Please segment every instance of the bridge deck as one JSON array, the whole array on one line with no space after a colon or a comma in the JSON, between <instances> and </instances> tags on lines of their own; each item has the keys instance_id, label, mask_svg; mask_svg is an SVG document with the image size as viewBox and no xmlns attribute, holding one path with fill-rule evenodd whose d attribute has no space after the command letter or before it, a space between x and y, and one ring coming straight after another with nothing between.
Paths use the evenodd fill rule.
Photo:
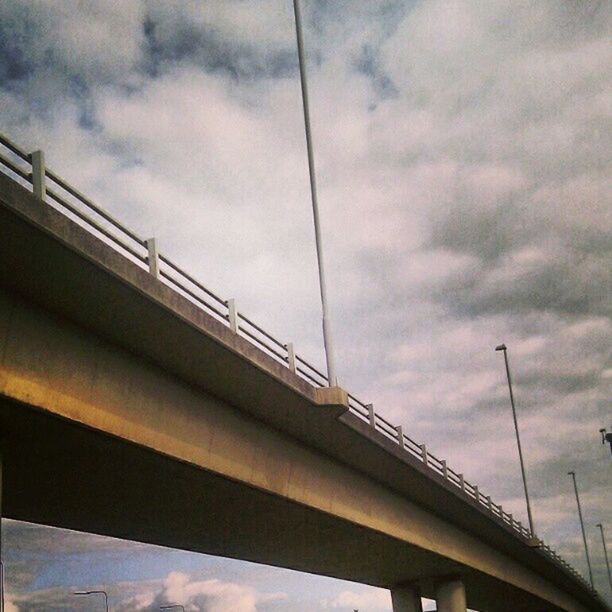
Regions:
<instances>
[{"instance_id":1,"label":"bridge deck","mask_svg":"<svg viewBox=\"0 0 612 612\"><path fill-rule=\"evenodd\" d=\"M460 572L466 576L471 605L481 609L502 610L500 601L514 602L507 609L541 609L543 598L534 594L542 584L550 584L555 597L576 602L572 609L607 609L584 585L542 552L531 548L504 523L485 513L442 478L435 478L422 464L338 404L329 405L313 387L57 211L42 204L9 178L0 175L0 285L4 288L5 316L13 309L40 311L104 342L221 401L265 425L422 508L522 568L541 585L524 589L421 546L409 545L400 538L271 493L250 483L225 478L211 470L201 470L178 456L175 462L143 445L127 444L101 426L96 431L38 409L2 389L5 398L0 409L4 445L7 457L6 508L12 517L263 562L387 587L412 579Z\"/></svg>"}]
</instances>

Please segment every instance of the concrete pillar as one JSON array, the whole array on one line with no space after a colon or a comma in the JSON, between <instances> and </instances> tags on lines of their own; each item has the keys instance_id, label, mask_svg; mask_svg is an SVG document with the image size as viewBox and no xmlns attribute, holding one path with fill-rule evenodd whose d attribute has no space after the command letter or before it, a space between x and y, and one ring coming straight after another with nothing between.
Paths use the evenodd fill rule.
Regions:
<instances>
[{"instance_id":1,"label":"concrete pillar","mask_svg":"<svg viewBox=\"0 0 612 612\"><path fill-rule=\"evenodd\" d=\"M391 589L392 606L393 612L423 612L421 601L420 592L418 588L414 586L404 586Z\"/></svg>"},{"instance_id":2,"label":"concrete pillar","mask_svg":"<svg viewBox=\"0 0 612 612\"><path fill-rule=\"evenodd\" d=\"M438 582L436 586L436 590L437 612L466 612L467 608L465 588L463 583L459 578L454 578Z\"/></svg>"}]
</instances>

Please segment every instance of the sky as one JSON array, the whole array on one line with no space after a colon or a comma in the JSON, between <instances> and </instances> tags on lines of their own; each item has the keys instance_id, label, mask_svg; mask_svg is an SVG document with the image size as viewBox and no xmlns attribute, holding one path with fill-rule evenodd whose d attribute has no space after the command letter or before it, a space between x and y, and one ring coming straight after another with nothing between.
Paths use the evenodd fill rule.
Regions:
<instances>
[{"instance_id":1,"label":"sky","mask_svg":"<svg viewBox=\"0 0 612 612\"><path fill-rule=\"evenodd\" d=\"M526 523L526 514L503 360L495 345L507 343L537 533L586 576L586 566L569 469L577 473L596 586L612 602L596 523L603 522L612 543L611 452L600 444L598 429L611 426L612 194L612 3L608 0L379 0L302 0L315 154L332 323L341 385L382 413ZM162 251L220 295L235 298L240 309L315 364L324 365L316 261L292 5L289 0L1 0L0 5L0 131L28 150L44 149L48 166L144 237L156 236ZM10 610L93 610L98 601L73 597L74 589L107 588L115 610L144 610L161 603L184 603L190 610L256 611L390 610L389 592L317 576L3 520L5 571Z\"/></svg>"}]
</instances>

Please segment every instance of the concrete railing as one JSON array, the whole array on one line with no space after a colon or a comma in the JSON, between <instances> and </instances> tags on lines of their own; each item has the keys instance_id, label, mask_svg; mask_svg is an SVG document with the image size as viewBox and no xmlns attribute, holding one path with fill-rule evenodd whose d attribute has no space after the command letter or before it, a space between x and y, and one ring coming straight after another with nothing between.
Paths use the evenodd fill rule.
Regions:
<instances>
[{"instance_id":1,"label":"concrete railing","mask_svg":"<svg viewBox=\"0 0 612 612\"><path fill-rule=\"evenodd\" d=\"M319 387L328 386L327 376L294 352L293 343L283 343L239 311L235 299L224 300L159 252L156 238L143 239L98 206L46 166L42 150L28 153L0 133L0 170L21 184L31 189L37 197L75 221L189 300L251 342L267 354L313 385ZM444 481L477 506L479 510L507 527L527 545L533 545L534 535L501 506L493 502L490 496L482 493L478 486L467 481L462 474L451 469L445 461L430 453L425 444L419 444L403 433L402 427L394 425L375 411L373 405L364 403L349 392L349 410L387 438L398 444L402 450L415 458L428 470L432 478ZM570 573L590 590L591 586L582 575L547 545L539 542L539 549L554 562Z\"/></svg>"}]
</instances>

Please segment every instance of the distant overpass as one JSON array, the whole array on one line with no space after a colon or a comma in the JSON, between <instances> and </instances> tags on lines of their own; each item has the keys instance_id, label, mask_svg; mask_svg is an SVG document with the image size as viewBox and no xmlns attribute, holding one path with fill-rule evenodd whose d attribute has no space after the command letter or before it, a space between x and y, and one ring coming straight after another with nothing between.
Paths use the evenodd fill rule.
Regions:
<instances>
[{"instance_id":1,"label":"distant overpass","mask_svg":"<svg viewBox=\"0 0 612 612\"><path fill-rule=\"evenodd\" d=\"M486 612L609 610L603 601L576 572L545 545L535 546L530 533L482 492L357 399L338 388L326 388L322 374L237 310L233 302L222 300L158 253L154 242L141 240L48 170L43 181L43 156L27 154L1 137L0 210L0 440L4 515L12 518L279 566L389 588L396 612L420 610L419 595L438 600L438 610L465 611L466 606Z\"/></svg>"}]
</instances>

